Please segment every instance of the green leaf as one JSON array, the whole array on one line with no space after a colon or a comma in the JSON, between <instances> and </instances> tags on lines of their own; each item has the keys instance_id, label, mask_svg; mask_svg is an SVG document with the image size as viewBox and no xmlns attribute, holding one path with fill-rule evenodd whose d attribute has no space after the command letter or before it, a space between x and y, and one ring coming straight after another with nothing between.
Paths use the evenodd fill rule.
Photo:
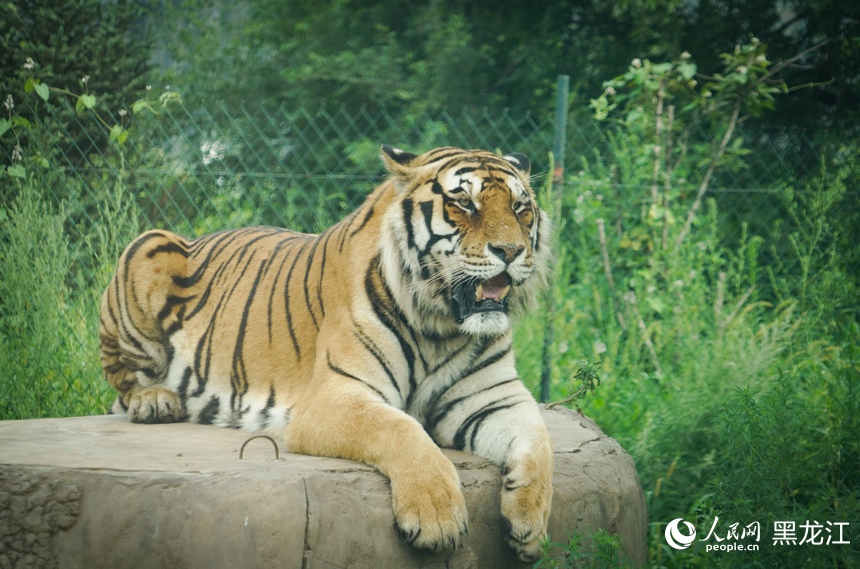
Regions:
<instances>
[{"instance_id":1,"label":"green leaf","mask_svg":"<svg viewBox=\"0 0 860 569\"><path fill-rule=\"evenodd\" d=\"M77 113L82 113L85 109L84 103L83 102L82 97L79 97L76 102L75 107Z\"/></svg>"},{"instance_id":2,"label":"green leaf","mask_svg":"<svg viewBox=\"0 0 860 569\"><path fill-rule=\"evenodd\" d=\"M49 98L49 88L46 84L38 83L34 87L36 92L43 100L47 102Z\"/></svg>"},{"instance_id":3,"label":"green leaf","mask_svg":"<svg viewBox=\"0 0 860 569\"><path fill-rule=\"evenodd\" d=\"M0 136L1 136L11 128L12 124L9 120L4 118L0 118Z\"/></svg>"},{"instance_id":4,"label":"green leaf","mask_svg":"<svg viewBox=\"0 0 860 569\"><path fill-rule=\"evenodd\" d=\"M679 65L679 70L681 74L684 79L688 80L694 77L697 71L697 67L695 63L686 62Z\"/></svg>"},{"instance_id":5,"label":"green leaf","mask_svg":"<svg viewBox=\"0 0 860 569\"><path fill-rule=\"evenodd\" d=\"M18 115L12 119L14 124L20 126L24 128L29 128L31 125L30 121L25 117Z\"/></svg>"},{"instance_id":6,"label":"green leaf","mask_svg":"<svg viewBox=\"0 0 860 569\"><path fill-rule=\"evenodd\" d=\"M132 104L131 109L133 114L137 114L141 110L149 107L148 102L144 100L138 100Z\"/></svg>"},{"instance_id":7,"label":"green leaf","mask_svg":"<svg viewBox=\"0 0 860 569\"><path fill-rule=\"evenodd\" d=\"M109 136L109 140L117 142L120 146L127 140L128 132L119 125L114 125L111 130Z\"/></svg>"},{"instance_id":8,"label":"green leaf","mask_svg":"<svg viewBox=\"0 0 860 569\"><path fill-rule=\"evenodd\" d=\"M7 171L9 175L13 177L22 179L26 178L26 169L20 164L16 164L8 167Z\"/></svg>"},{"instance_id":9,"label":"green leaf","mask_svg":"<svg viewBox=\"0 0 860 569\"><path fill-rule=\"evenodd\" d=\"M29 93L33 90L36 83L36 81L34 78L30 77L25 82L24 87L25 93Z\"/></svg>"},{"instance_id":10,"label":"green leaf","mask_svg":"<svg viewBox=\"0 0 860 569\"><path fill-rule=\"evenodd\" d=\"M94 109L96 102L96 96L89 94L81 95L80 100L87 109Z\"/></svg>"}]
</instances>

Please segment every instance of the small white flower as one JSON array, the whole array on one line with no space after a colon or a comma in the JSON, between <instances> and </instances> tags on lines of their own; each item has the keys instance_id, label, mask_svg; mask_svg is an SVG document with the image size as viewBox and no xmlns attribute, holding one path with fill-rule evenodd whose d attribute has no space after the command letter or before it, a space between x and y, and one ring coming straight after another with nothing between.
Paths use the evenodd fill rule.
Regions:
<instances>
[{"instance_id":1,"label":"small white flower","mask_svg":"<svg viewBox=\"0 0 860 569\"><path fill-rule=\"evenodd\" d=\"M685 284L683 280L678 279L678 280L673 281L673 287L678 288L683 288Z\"/></svg>"},{"instance_id":2,"label":"small white flower","mask_svg":"<svg viewBox=\"0 0 860 569\"><path fill-rule=\"evenodd\" d=\"M30 57L28 57L24 65L24 68L29 70L33 70L35 66L35 64L34 60Z\"/></svg>"},{"instance_id":3,"label":"small white flower","mask_svg":"<svg viewBox=\"0 0 860 569\"><path fill-rule=\"evenodd\" d=\"M684 51L680 56L681 59L683 60L687 60L691 58L691 54L687 51Z\"/></svg>"},{"instance_id":4,"label":"small white flower","mask_svg":"<svg viewBox=\"0 0 860 569\"><path fill-rule=\"evenodd\" d=\"M646 288L646 292L649 294L653 294L656 290L656 288L654 285L650 285Z\"/></svg>"},{"instance_id":5,"label":"small white flower","mask_svg":"<svg viewBox=\"0 0 860 569\"><path fill-rule=\"evenodd\" d=\"M642 67L642 61L638 58L634 58L631 63L632 67L637 69Z\"/></svg>"},{"instance_id":6,"label":"small white flower","mask_svg":"<svg viewBox=\"0 0 860 569\"><path fill-rule=\"evenodd\" d=\"M152 87L151 85L146 85L145 89L147 90L145 91L151 91Z\"/></svg>"},{"instance_id":7,"label":"small white flower","mask_svg":"<svg viewBox=\"0 0 860 569\"><path fill-rule=\"evenodd\" d=\"M605 92L607 95L614 96L616 95L616 91L612 86L608 86L605 90Z\"/></svg>"},{"instance_id":8,"label":"small white flower","mask_svg":"<svg viewBox=\"0 0 860 569\"><path fill-rule=\"evenodd\" d=\"M697 244L698 249L703 252L707 250L707 246L705 242L703 241L701 241L697 243Z\"/></svg>"},{"instance_id":9,"label":"small white flower","mask_svg":"<svg viewBox=\"0 0 860 569\"><path fill-rule=\"evenodd\" d=\"M90 77L89 75L85 75L80 81L83 85L87 85L89 83Z\"/></svg>"},{"instance_id":10,"label":"small white flower","mask_svg":"<svg viewBox=\"0 0 860 569\"><path fill-rule=\"evenodd\" d=\"M13 163L17 163L21 161L22 157L21 152L21 148L17 143L13 150L11 158Z\"/></svg>"},{"instance_id":11,"label":"small white flower","mask_svg":"<svg viewBox=\"0 0 860 569\"><path fill-rule=\"evenodd\" d=\"M6 99L4 103L5 108L10 112L14 109L14 105L13 98L11 94L9 94Z\"/></svg>"},{"instance_id":12,"label":"small white flower","mask_svg":"<svg viewBox=\"0 0 860 569\"><path fill-rule=\"evenodd\" d=\"M693 280L698 274L696 270L691 270L687 275L689 280Z\"/></svg>"},{"instance_id":13,"label":"small white flower","mask_svg":"<svg viewBox=\"0 0 860 569\"><path fill-rule=\"evenodd\" d=\"M607 351L607 347L605 343L601 341L596 341L594 344L594 350L597 355L602 354L606 352Z\"/></svg>"},{"instance_id":14,"label":"small white flower","mask_svg":"<svg viewBox=\"0 0 860 569\"><path fill-rule=\"evenodd\" d=\"M562 354L567 353L565 352L569 351L570 347L569 343L566 341L562 341L559 346L559 353Z\"/></svg>"},{"instance_id":15,"label":"small white flower","mask_svg":"<svg viewBox=\"0 0 860 569\"><path fill-rule=\"evenodd\" d=\"M118 113L120 117L125 117L127 114L127 110L125 109L120 109L118 112Z\"/></svg>"},{"instance_id":16,"label":"small white flower","mask_svg":"<svg viewBox=\"0 0 860 569\"><path fill-rule=\"evenodd\" d=\"M742 65L737 67L737 72L743 74L747 72L747 67Z\"/></svg>"}]
</instances>

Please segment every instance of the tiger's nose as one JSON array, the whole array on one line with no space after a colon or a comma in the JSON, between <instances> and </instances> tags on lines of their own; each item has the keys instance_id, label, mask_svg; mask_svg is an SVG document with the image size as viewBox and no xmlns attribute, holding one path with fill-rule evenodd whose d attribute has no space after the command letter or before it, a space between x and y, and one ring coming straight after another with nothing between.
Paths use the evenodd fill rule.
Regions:
<instances>
[{"instance_id":1,"label":"tiger's nose","mask_svg":"<svg viewBox=\"0 0 860 569\"><path fill-rule=\"evenodd\" d=\"M497 244L488 244L488 248L491 253L495 255L508 264L512 262L517 256L521 254L524 249L523 245L519 244L503 243Z\"/></svg>"}]
</instances>

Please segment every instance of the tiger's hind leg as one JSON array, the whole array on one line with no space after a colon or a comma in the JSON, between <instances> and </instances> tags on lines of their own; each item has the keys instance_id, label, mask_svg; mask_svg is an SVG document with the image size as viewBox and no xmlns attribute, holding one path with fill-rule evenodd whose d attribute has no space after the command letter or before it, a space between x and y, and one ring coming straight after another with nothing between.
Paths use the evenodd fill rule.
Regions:
<instances>
[{"instance_id":1,"label":"tiger's hind leg","mask_svg":"<svg viewBox=\"0 0 860 569\"><path fill-rule=\"evenodd\" d=\"M184 272L185 241L169 232L147 232L132 242L120 258L116 272L102 299L100 321L100 340L101 362L106 381L120 393L110 412L117 413L126 412L132 422L149 423L166 423L182 421L186 416L183 401L177 393L162 384L167 377L171 350L164 333L165 325L176 319L175 314L162 314L170 294L173 276Z\"/></svg>"}]
</instances>

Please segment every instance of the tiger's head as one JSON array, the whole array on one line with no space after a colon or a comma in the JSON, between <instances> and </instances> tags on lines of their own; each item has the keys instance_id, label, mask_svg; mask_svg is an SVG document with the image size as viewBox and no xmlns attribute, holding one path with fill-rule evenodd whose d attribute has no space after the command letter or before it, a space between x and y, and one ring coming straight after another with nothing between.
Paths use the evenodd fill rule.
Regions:
<instances>
[{"instance_id":1,"label":"tiger's head","mask_svg":"<svg viewBox=\"0 0 860 569\"><path fill-rule=\"evenodd\" d=\"M383 145L382 159L393 180L397 198L386 214L386 226L397 248L382 249L387 282L400 282L393 292L401 304L413 309L412 322L426 331L441 333L461 332L473 335L501 335L510 329L509 315L532 305L538 289L545 281L548 262L547 242L549 227L547 215L539 209L529 182L530 162L520 153L500 156L484 151L468 151L447 147L416 155Z\"/></svg>"}]
</instances>

